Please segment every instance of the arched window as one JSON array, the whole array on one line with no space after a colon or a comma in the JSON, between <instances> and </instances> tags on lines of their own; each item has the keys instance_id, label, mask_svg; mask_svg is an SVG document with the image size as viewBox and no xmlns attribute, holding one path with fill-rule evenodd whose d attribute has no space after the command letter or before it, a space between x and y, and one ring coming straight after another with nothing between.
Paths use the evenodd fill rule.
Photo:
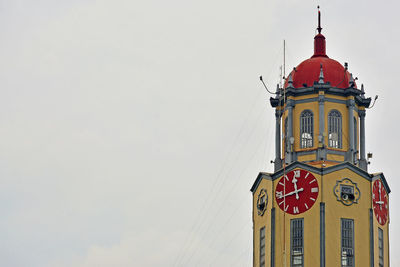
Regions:
<instances>
[{"instance_id":1,"label":"arched window","mask_svg":"<svg viewBox=\"0 0 400 267\"><path fill-rule=\"evenodd\" d=\"M300 144L301 148L309 148L313 147L313 114L310 110L306 110L301 113L300 118Z\"/></svg>"},{"instance_id":2,"label":"arched window","mask_svg":"<svg viewBox=\"0 0 400 267\"><path fill-rule=\"evenodd\" d=\"M342 148L342 117L340 112L336 110L333 110L329 112L328 117L328 146L334 148Z\"/></svg>"}]
</instances>

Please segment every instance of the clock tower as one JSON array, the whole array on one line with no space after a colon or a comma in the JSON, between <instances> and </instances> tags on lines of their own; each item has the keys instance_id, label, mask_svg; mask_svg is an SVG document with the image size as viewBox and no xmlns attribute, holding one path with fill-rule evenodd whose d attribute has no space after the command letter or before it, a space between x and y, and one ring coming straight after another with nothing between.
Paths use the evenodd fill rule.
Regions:
<instances>
[{"instance_id":1,"label":"clock tower","mask_svg":"<svg viewBox=\"0 0 400 267\"><path fill-rule=\"evenodd\" d=\"M290 72L282 88L278 88L275 97L270 97L270 104L275 109L276 125L274 173L260 172L251 189L253 197L253 266L290 267L322 267L389 266L389 197L390 189L383 173L369 173L365 145L365 121L366 111L370 106L372 98L366 97L363 85L359 88L346 63L342 64L326 55L326 38L321 34L320 12L318 12L318 32L314 38L314 55L302 62Z\"/></svg>"}]
</instances>

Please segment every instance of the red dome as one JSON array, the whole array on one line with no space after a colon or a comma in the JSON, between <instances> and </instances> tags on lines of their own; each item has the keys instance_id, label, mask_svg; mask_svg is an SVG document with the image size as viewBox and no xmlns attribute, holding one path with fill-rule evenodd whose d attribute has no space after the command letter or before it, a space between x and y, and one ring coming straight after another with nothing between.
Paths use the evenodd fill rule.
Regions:
<instances>
[{"instance_id":1,"label":"red dome","mask_svg":"<svg viewBox=\"0 0 400 267\"><path fill-rule=\"evenodd\" d=\"M322 67L324 79L325 83L329 82L332 87L341 88L348 88L351 75L340 63L335 60L329 58L326 54L326 41L324 36L320 33L321 29L319 23L318 34L314 38L314 54L311 58L306 60L301 63L292 71L288 77L292 76L293 84L294 88L305 87L311 87L314 83L319 81L320 72ZM285 82L285 88L289 84L287 79ZM354 86L356 89L356 85L354 82Z\"/></svg>"},{"instance_id":2,"label":"red dome","mask_svg":"<svg viewBox=\"0 0 400 267\"><path fill-rule=\"evenodd\" d=\"M340 63L335 60L331 59L326 56L313 56L313 57L304 61L297 66L289 75L292 75L293 85L295 88L304 87L308 87L313 86L314 82L318 82L319 78L321 65L323 70L324 82L330 82L331 87L344 88L349 88L350 74ZM284 86L287 87L287 79Z\"/></svg>"}]
</instances>

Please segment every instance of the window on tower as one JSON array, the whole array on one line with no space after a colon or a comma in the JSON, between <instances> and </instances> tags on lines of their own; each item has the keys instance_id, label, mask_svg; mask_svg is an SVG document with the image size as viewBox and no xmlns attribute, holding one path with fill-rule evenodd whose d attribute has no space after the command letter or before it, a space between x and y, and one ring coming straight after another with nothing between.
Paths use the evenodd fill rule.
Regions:
<instances>
[{"instance_id":1,"label":"window on tower","mask_svg":"<svg viewBox=\"0 0 400 267\"><path fill-rule=\"evenodd\" d=\"M354 221L351 219L341 219L341 266L344 267L354 267Z\"/></svg>"},{"instance_id":2,"label":"window on tower","mask_svg":"<svg viewBox=\"0 0 400 267\"><path fill-rule=\"evenodd\" d=\"M328 146L334 148L342 148L342 117L340 112L336 110L333 110L329 112L328 117Z\"/></svg>"},{"instance_id":3,"label":"window on tower","mask_svg":"<svg viewBox=\"0 0 400 267\"><path fill-rule=\"evenodd\" d=\"M313 114L310 110L306 110L301 113L300 118L300 144L301 148L309 148L313 147Z\"/></svg>"},{"instance_id":4,"label":"window on tower","mask_svg":"<svg viewBox=\"0 0 400 267\"><path fill-rule=\"evenodd\" d=\"M260 260L259 258L260 263L260 267L264 267L265 265L265 227L262 227L260 230Z\"/></svg>"},{"instance_id":5,"label":"window on tower","mask_svg":"<svg viewBox=\"0 0 400 267\"><path fill-rule=\"evenodd\" d=\"M378 228L378 240L379 256L379 267L383 267L384 265L384 256L383 237L383 230L380 228Z\"/></svg>"},{"instance_id":6,"label":"window on tower","mask_svg":"<svg viewBox=\"0 0 400 267\"><path fill-rule=\"evenodd\" d=\"M304 251L303 232L303 228L304 230L303 223L303 218L299 218L301 219L292 219L291 222L291 267L303 267L304 265Z\"/></svg>"}]
</instances>

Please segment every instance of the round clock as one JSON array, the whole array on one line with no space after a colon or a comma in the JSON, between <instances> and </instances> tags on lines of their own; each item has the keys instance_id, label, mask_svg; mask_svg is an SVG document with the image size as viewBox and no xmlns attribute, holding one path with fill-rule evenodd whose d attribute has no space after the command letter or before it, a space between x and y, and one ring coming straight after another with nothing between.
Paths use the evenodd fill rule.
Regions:
<instances>
[{"instance_id":1,"label":"round clock","mask_svg":"<svg viewBox=\"0 0 400 267\"><path fill-rule=\"evenodd\" d=\"M373 182L372 196L374 213L379 224L384 225L386 222L388 218L388 200L387 193L380 179Z\"/></svg>"},{"instance_id":2,"label":"round clock","mask_svg":"<svg viewBox=\"0 0 400 267\"><path fill-rule=\"evenodd\" d=\"M310 209L314 204L318 198L319 190L318 182L312 173L304 170L298 169L289 172L280 179L277 184L275 190L275 195L276 201L281 210L287 213L295 215L296 214L300 214Z\"/></svg>"}]
</instances>

